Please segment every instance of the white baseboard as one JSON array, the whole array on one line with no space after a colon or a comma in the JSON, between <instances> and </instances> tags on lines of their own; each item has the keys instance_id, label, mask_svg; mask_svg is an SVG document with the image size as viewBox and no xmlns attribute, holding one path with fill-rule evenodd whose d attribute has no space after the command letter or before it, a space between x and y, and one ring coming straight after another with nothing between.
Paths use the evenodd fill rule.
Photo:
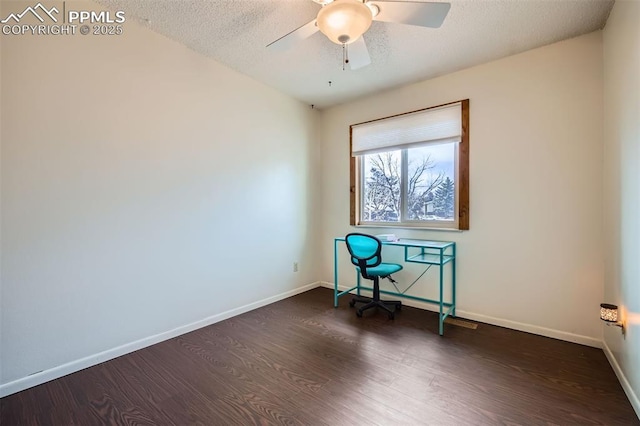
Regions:
<instances>
[{"instance_id":1,"label":"white baseboard","mask_svg":"<svg viewBox=\"0 0 640 426\"><path fill-rule=\"evenodd\" d=\"M465 311L457 309L456 316L485 323L534 334L588 346L598 348L602 348L602 341L598 339L582 335L575 334L559 330L508 320Z\"/></svg>"},{"instance_id":2,"label":"white baseboard","mask_svg":"<svg viewBox=\"0 0 640 426\"><path fill-rule=\"evenodd\" d=\"M598 348L602 348L602 341L598 339L590 337L538 326L475 313L456 309L456 317L477 321L489 324L543 336L585 345ZM403 300L403 304L422 309L432 311L436 311L434 305L409 299ZM321 286L334 289L334 284L327 282L320 282ZM346 290L351 287L339 286L340 291Z\"/></svg>"},{"instance_id":3,"label":"white baseboard","mask_svg":"<svg viewBox=\"0 0 640 426\"><path fill-rule=\"evenodd\" d=\"M227 319L304 292L319 286L318 281L277 295L236 308L206 318L171 330L132 342L49 369L0 385L0 398L30 388L98 364L178 336Z\"/></svg>"},{"instance_id":4,"label":"white baseboard","mask_svg":"<svg viewBox=\"0 0 640 426\"><path fill-rule=\"evenodd\" d=\"M602 343L603 350L618 379L634 410L640 420L640 400L634 391L622 370L614 355L604 340Z\"/></svg>"},{"instance_id":5,"label":"white baseboard","mask_svg":"<svg viewBox=\"0 0 640 426\"><path fill-rule=\"evenodd\" d=\"M162 333L151 336L92 355L0 385L0 398L64 376L135 351L198 329L304 292L319 286L334 289L334 284L327 282L315 282L281 294L274 296L215 315L206 318ZM582 344L603 349L633 406L640 418L640 402L630 386L609 348L599 340L585 336L578 335L528 324L457 310L457 317L465 318L508 328ZM405 305L432 311L436 310L432 305L412 300L405 300ZM340 286L341 291L348 289Z\"/></svg>"}]
</instances>

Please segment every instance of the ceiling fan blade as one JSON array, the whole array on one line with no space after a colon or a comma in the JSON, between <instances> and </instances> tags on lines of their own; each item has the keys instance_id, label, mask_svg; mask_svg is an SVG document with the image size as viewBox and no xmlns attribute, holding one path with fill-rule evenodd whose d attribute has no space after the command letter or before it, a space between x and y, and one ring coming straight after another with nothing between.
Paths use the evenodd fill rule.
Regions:
<instances>
[{"instance_id":1,"label":"ceiling fan blade","mask_svg":"<svg viewBox=\"0 0 640 426\"><path fill-rule=\"evenodd\" d=\"M371 63L371 59L365 42L363 36L360 36L356 41L352 43L347 45L348 53L349 65L351 70L355 70L366 66Z\"/></svg>"},{"instance_id":2,"label":"ceiling fan blade","mask_svg":"<svg viewBox=\"0 0 640 426\"><path fill-rule=\"evenodd\" d=\"M451 7L450 3L444 3L434 2L424 3L405 1L379 1L375 0L370 2L378 7L379 11L378 15L374 17L374 20L388 22L434 28L440 28Z\"/></svg>"},{"instance_id":3,"label":"ceiling fan blade","mask_svg":"<svg viewBox=\"0 0 640 426\"><path fill-rule=\"evenodd\" d=\"M283 51L288 49L292 47L298 42L303 40L309 37L315 33L319 31L319 30L316 24L316 20L315 19L310 22L294 30L280 38L271 43L266 46L269 49L276 51Z\"/></svg>"}]
</instances>

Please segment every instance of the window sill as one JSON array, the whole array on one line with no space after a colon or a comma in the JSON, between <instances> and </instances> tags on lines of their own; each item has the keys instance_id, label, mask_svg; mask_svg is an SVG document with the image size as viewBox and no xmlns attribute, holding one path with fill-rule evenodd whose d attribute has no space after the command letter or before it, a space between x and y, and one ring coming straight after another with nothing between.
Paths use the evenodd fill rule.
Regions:
<instances>
[{"instance_id":1,"label":"window sill","mask_svg":"<svg viewBox=\"0 0 640 426\"><path fill-rule=\"evenodd\" d=\"M372 224L367 223L363 224L351 225L357 228L373 228L378 229L382 228L391 229L405 229L409 230L430 231L458 232L460 233L464 231L457 228L443 227L431 227L422 225L400 224Z\"/></svg>"}]
</instances>

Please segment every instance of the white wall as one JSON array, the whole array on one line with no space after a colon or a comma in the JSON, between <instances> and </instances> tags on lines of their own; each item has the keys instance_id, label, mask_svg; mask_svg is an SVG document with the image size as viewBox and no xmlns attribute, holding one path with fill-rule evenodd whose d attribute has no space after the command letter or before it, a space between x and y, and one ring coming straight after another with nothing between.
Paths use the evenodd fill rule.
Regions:
<instances>
[{"instance_id":1,"label":"white wall","mask_svg":"<svg viewBox=\"0 0 640 426\"><path fill-rule=\"evenodd\" d=\"M159 334L240 310L247 305L294 292L319 279L333 281L332 238L349 232L348 124L466 98L471 100L471 230L462 233L364 228L365 233L397 232L400 236L458 241L458 315L594 345L602 338L596 307L603 299L621 304L631 328L623 341L616 329L606 329L605 338L631 392L639 387L638 227L633 215L638 209L638 28L638 3L618 1L605 31L605 80L602 68L602 34L598 32L434 79L383 93L324 111L321 120L308 107L128 21L124 37L1 37L0 177L1 181L0 392L22 386L27 375L40 371L68 372L79 359L99 361L95 354L130 348ZM354 275L342 254L341 283L352 283ZM409 267L400 277L403 284L413 279L418 269ZM606 136L603 192L602 133ZM291 273L291 262L300 261L300 273ZM318 124L322 124L320 148L316 145ZM423 287L419 292L430 297L434 290Z\"/></svg>"},{"instance_id":2,"label":"white wall","mask_svg":"<svg viewBox=\"0 0 640 426\"><path fill-rule=\"evenodd\" d=\"M598 346L602 335L597 308L603 297L602 179L602 34L595 32L590 34L409 86L382 93L324 111L322 117L323 183L323 281L333 282L332 239L355 230L349 224L349 125L355 123L467 98L470 102L470 231L461 232L393 230L376 228L360 228L371 233L395 232L402 237L450 240L458 242L458 315ZM354 274L343 255L340 282L354 284ZM412 281L418 272L414 267L398 275L402 284ZM435 295L434 290L423 289L421 295Z\"/></svg>"},{"instance_id":3,"label":"white wall","mask_svg":"<svg viewBox=\"0 0 640 426\"><path fill-rule=\"evenodd\" d=\"M619 328L606 327L604 337L608 354L636 411L640 415L640 300L640 89L640 3L636 1L623 1L617 0L604 31L604 103L605 107L604 124L604 198L603 203L605 231L605 300L619 305L622 317L626 322L626 339L622 335Z\"/></svg>"},{"instance_id":4,"label":"white wall","mask_svg":"<svg viewBox=\"0 0 640 426\"><path fill-rule=\"evenodd\" d=\"M74 368L58 368L85 358L77 367L105 358L91 356L162 333L265 299L290 294L317 280L315 240L319 164L317 142L318 112L128 20L123 36L2 36L2 175L1 380L7 393L32 373L55 370L64 373ZM293 273L292 262L300 261L300 272Z\"/></svg>"}]
</instances>

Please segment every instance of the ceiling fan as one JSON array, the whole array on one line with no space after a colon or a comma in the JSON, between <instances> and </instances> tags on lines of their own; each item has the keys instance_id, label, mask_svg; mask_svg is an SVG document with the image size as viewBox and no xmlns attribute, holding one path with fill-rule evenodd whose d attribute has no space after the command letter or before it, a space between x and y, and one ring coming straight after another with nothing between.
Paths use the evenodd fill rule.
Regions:
<instances>
[{"instance_id":1,"label":"ceiling fan","mask_svg":"<svg viewBox=\"0 0 640 426\"><path fill-rule=\"evenodd\" d=\"M343 46L343 61L353 70L369 65L371 61L365 42L362 36L369 28L373 20L433 28L437 28L441 26L450 8L450 3L438 2L392 1L365 0L312 0L322 6L315 19L269 44L267 48L278 51L282 51L291 48L294 44L307 38L319 31L333 42Z\"/></svg>"}]
</instances>

